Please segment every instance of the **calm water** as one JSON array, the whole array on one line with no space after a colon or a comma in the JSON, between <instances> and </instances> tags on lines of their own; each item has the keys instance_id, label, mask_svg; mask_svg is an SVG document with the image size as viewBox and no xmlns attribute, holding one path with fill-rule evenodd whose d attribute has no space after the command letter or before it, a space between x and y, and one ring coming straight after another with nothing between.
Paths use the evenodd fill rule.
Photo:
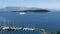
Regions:
<instances>
[{"instance_id":1,"label":"calm water","mask_svg":"<svg viewBox=\"0 0 60 34\"><path fill-rule=\"evenodd\" d=\"M21 27L29 27L42 28L50 32L55 32L59 30L60 30L60 12L46 12L42 13L44 12L39 13L37 12L38 13L34 12L36 13L30 12L29 12L23 15L18 14L20 13L7 12L0 12L0 25L4 25L4 19L5 21L5 25L8 25L8 19L9 21L9 25L12 26L13 24L13 20L14 22L14 26ZM1 34L18 34L16 33L21 34L40 34L40 32L38 31L33 32L31 31L8 31L10 32L6 31L0 31Z\"/></svg>"}]
</instances>

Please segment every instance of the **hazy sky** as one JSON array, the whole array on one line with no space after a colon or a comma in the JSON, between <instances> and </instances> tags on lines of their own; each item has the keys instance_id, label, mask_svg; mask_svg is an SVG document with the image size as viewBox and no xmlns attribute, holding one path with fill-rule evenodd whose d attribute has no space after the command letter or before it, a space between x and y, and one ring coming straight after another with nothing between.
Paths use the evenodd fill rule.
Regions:
<instances>
[{"instance_id":1,"label":"hazy sky","mask_svg":"<svg viewBox=\"0 0 60 34\"><path fill-rule=\"evenodd\" d=\"M19 7L36 7L43 8L56 9L60 9L60 0L0 0L0 8L9 6L13 6L14 8L14 6Z\"/></svg>"}]
</instances>

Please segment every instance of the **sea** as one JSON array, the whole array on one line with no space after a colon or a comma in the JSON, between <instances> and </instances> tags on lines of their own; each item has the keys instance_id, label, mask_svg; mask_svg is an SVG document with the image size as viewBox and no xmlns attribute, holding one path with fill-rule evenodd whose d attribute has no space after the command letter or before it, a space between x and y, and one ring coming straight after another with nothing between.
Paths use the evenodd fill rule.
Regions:
<instances>
[{"instance_id":1,"label":"sea","mask_svg":"<svg viewBox=\"0 0 60 34\"><path fill-rule=\"evenodd\" d=\"M56 33L59 29L60 31L60 12L58 11L44 12L25 12L25 14L20 14L20 12L13 12L5 11L7 12L1 11L0 14L0 26L12 26L21 27L25 28L23 27L35 28L44 29L49 32L55 32ZM21 30L17 31L4 31L0 30L0 34L41 34L40 31L37 30L33 32L34 31L25 31Z\"/></svg>"}]
</instances>

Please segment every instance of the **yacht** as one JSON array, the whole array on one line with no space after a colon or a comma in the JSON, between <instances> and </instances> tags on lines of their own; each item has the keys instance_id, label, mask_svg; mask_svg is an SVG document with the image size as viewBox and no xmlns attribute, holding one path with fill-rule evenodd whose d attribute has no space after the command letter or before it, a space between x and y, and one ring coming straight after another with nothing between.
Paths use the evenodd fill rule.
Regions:
<instances>
[{"instance_id":1,"label":"yacht","mask_svg":"<svg viewBox=\"0 0 60 34\"><path fill-rule=\"evenodd\" d=\"M25 12L21 12L18 14L27 14Z\"/></svg>"},{"instance_id":2,"label":"yacht","mask_svg":"<svg viewBox=\"0 0 60 34\"><path fill-rule=\"evenodd\" d=\"M19 27L21 28L17 27L14 27L8 26L7 27L3 27L2 30L13 31L21 30L23 28Z\"/></svg>"},{"instance_id":3,"label":"yacht","mask_svg":"<svg viewBox=\"0 0 60 34\"><path fill-rule=\"evenodd\" d=\"M23 30L28 31L35 31L35 28L23 28Z\"/></svg>"}]
</instances>

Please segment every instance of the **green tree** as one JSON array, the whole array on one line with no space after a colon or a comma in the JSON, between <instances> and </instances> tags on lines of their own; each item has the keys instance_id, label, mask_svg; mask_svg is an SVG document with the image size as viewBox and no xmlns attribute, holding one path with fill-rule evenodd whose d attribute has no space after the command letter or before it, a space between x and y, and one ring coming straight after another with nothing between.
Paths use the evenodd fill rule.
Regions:
<instances>
[{"instance_id":1,"label":"green tree","mask_svg":"<svg viewBox=\"0 0 60 34\"><path fill-rule=\"evenodd\" d=\"M56 32L58 33L56 34L60 34L60 30Z\"/></svg>"},{"instance_id":2,"label":"green tree","mask_svg":"<svg viewBox=\"0 0 60 34\"><path fill-rule=\"evenodd\" d=\"M54 34L54 32L51 32L51 34Z\"/></svg>"}]
</instances>

